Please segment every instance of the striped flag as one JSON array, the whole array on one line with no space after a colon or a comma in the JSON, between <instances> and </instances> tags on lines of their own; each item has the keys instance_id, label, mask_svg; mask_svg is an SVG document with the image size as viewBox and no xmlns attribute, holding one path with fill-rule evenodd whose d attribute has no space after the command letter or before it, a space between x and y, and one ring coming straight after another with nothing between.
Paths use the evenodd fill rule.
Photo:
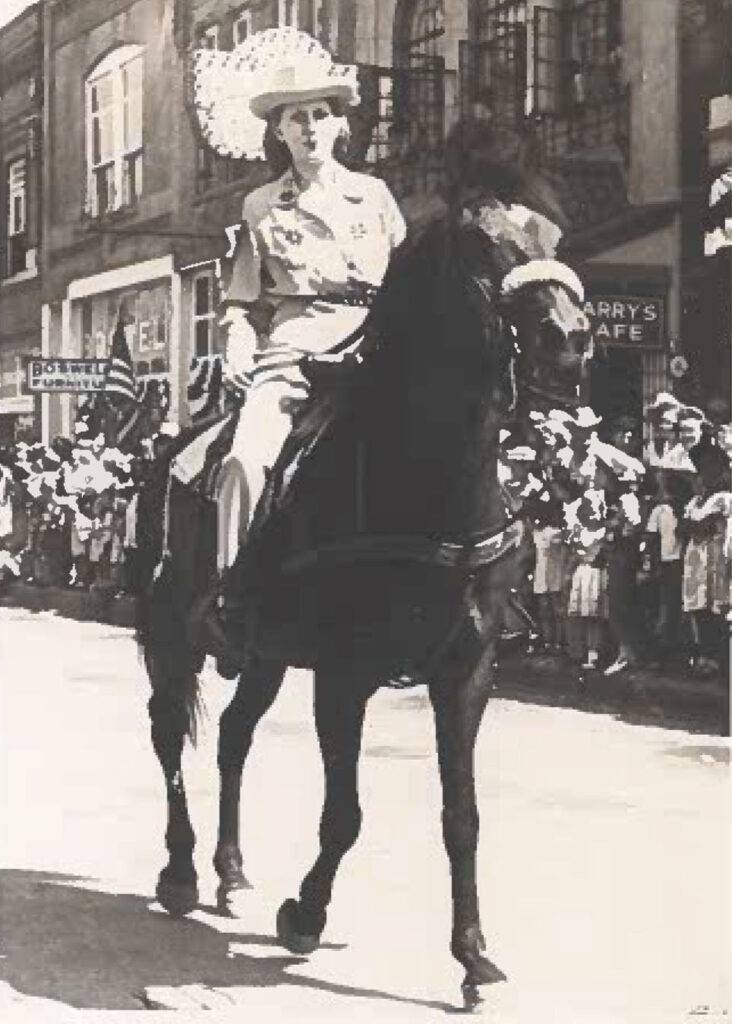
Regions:
<instances>
[{"instance_id":1,"label":"striped flag","mask_svg":"<svg viewBox=\"0 0 732 1024\"><path fill-rule=\"evenodd\" d=\"M732 168L728 168L713 183L710 192L705 238L705 255L710 256L715 255L721 248L732 247Z\"/></svg>"},{"instance_id":2,"label":"striped flag","mask_svg":"<svg viewBox=\"0 0 732 1024\"><path fill-rule=\"evenodd\" d=\"M105 382L104 393L108 396L114 398L123 398L135 402L137 401L134 373L131 354L125 335L123 321L119 318L113 335L110 356L110 363Z\"/></svg>"},{"instance_id":3,"label":"striped flag","mask_svg":"<svg viewBox=\"0 0 732 1024\"><path fill-rule=\"evenodd\" d=\"M170 385L167 379L162 377L138 380L135 387L136 395L136 404L125 403L125 408L118 411L116 425L116 444L123 450L129 450L143 438L155 431L155 425L164 418L169 408L170 398Z\"/></svg>"},{"instance_id":4,"label":"striped flag","mask_svg":"<svg viewBox=\"0 0 732 1024\"><path fill-rule=\"evenodd\" d=\"M190 415L193 423L199 423L221 412L224 394L223 389L223 361L220 355L195 358L191 361L187 394Z\"/></svg>"}]
</instances>

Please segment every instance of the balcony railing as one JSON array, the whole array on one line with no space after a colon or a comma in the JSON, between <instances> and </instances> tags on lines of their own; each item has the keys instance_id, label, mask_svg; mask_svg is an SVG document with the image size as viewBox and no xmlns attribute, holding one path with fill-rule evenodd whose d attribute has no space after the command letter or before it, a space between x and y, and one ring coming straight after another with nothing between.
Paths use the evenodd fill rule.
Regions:
<instances>
[{"instance_id":1,"label":"balcony railing","mask_svg":"<svg viewBox=\"0 0 732 1024\"><path fill-rule=\"evenodd\" d=\"M402 67L381 67L366 65L359 67L362 101L354 116L352 127L351 160L354 165L384 178L398 197L417 192L435 192L444 180L445 105L447 92L455 76L445 70L443 61L436 59L418 66Z\"/></svg>"},{"instance_id":2,"label":"balcony railing","mask_svg":"<svg viewBox=\"0 0 732 1024\"><path fill-rule=\"evenodd\" d=\"M535 119L535 129L541 155L547 161L581 154L586 157L614 155L620 157L626 164L629 156L630 128L630 96L628 88L591 103L575 103L560 113L547 113Z\"/></svg>"}]
</instances>

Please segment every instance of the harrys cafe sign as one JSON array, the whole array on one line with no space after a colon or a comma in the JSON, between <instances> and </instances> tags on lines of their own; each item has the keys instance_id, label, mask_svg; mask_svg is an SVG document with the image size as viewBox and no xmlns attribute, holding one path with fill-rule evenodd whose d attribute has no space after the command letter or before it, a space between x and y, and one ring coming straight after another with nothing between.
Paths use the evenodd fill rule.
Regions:
<instances>
[{"instance_id":1,"label":"harrys cafe sign","mask_svg":"<svg viewBox=\"0 0 732 1024\"><path fill-rule=\"evenodd\" d=\"M589 296L583 308L591 323L594 337L597 342L642 348L664 348L664 301L661 297L604 296Z\"/></svg>"}]
</instances>

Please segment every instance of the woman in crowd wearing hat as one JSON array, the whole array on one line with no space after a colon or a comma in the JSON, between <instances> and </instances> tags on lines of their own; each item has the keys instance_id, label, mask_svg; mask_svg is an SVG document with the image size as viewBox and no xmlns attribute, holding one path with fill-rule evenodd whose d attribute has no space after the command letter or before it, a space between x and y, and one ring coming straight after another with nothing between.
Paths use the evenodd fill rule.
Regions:
<instances>
[{"instance_id":1,"label":"woman in crowd wearing hat","mask_svg":"<svg viewBox=\"0 0 732 1024\"><path fill-rule=\"evenodd\" d=\"M732 497L730 490L730 465L726 453L709 435L705 437L688 453L697 471L697 493L685 508L682 531L688 539L684 556L683 579L683 608L690 618L695 655L695 667L700 674L716 673L724 656L724 616L729 615L732 578Z\"/></svg>"},{"instance_id":2,"label":"woman in crowd wearing hat","mask_svg":"<svg viewBox=\"0 0 732 1024\"><path fill-rule=\"evenodd\" d=\"M264 487L267 470L273 466L292 427L291 415L307 397L309 385L300 365L305 356L323 356L346 339L354 338L355 345L372 297L384 277L392 253L405 237L404 220L386 184L378 178L350 171L338 159L348 139L347 106L358 101L355 71L329 62L300 60L276 68L265 86L250 98L251 113L266 122L265 151L277 178L246 196L223 322L228 326L228 367L247 383L247 394L230 453L224 465L220 501L223 517L223 568L232 565ZM206 618L209 649L220 650L225 638L212 613ZM229 569L225 604L230 604L237 591L238 564Z\"/></svg>"}]
</instances>

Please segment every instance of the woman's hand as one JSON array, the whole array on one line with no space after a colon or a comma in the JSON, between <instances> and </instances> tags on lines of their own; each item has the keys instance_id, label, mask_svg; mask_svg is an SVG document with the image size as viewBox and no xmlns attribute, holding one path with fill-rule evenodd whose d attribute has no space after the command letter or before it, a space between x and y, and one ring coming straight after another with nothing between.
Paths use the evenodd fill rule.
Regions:
<instances>
[{"instance_id":1,"label":"woman's hand","mask_svg":"<svg viewBox=\"0 0 732 1024\"><path fill-rule=\"evenodd\" d=\"M227 374L232 377L243 377L250 373L253 367L253 356L257 346L257 336L244 308L237 306L228 306L219 321L219 325L226 331L226 354Z\"/></svg>"}]
</instances>

